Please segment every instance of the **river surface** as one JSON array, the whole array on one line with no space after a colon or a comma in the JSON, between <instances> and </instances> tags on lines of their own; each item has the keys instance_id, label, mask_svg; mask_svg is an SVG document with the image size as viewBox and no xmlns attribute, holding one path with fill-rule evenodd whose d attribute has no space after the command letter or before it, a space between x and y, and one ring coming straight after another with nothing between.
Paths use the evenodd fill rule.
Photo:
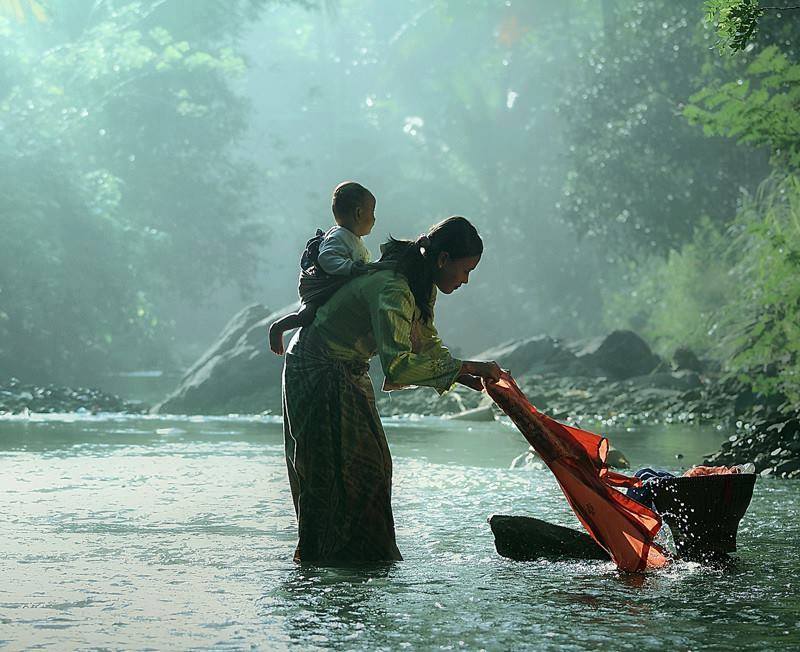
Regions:
<instances>
[{"instance_id":1,"label":"river surface","mask_svg":"<svg viewBox=\"0 0 800 652\"><path fill-rule=\"evenodd\" d=\"M623 575L607 562L514 562L497 556L486 518L495 513L536 516L559 524L580 527L547 469L509 469L511 460L527 448L522 436L507 423L472 424L436 419L388 419L385 423L395 463L394 506L399 546L406 560L389 566L346 569L300 568L291 561L296 530L284 463L280 420L266 418L189 418L71 415L0 419L0 551L0 649L289 649L401 650L405 649L500 650L755 650L800 648L800 565L799 482L758 478L752 503L739 529L739 547L733 567L722 571L684 562L644 576ZM607 433L635 466L654 465L673 469L697 463L727 435L715 429L663 426Z\"/></svg>"}]
</instances>

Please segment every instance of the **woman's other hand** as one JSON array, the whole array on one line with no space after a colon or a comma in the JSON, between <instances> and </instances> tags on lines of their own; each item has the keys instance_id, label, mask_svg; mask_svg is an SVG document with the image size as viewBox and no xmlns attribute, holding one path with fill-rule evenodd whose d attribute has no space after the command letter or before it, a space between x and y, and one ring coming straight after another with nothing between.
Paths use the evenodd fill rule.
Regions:
<instances>
[{"instance_id":1,"label":"woman's other hand","mask_svg":"<svg viewBox=\"0 0 800 652\"><path fill-rule=\"evenodd\" d=\"M476 376L496 382L500 380L502 371L499 365L494 361L464 361L462 364L462 373Z\"/></svg>"}]
</instances>

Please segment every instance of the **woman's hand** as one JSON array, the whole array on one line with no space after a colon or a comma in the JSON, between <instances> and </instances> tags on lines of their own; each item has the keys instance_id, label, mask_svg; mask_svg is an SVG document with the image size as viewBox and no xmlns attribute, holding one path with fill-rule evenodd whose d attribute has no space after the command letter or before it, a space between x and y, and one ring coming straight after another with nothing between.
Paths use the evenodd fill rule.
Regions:
<instances>
[{"instance_id":1,"label":"woman's hand","mask_svg":"<svg viewBox=\"0 0 800 652\"><path fill-rule=\"evenodd\" d=\"M476 376L494 381L499 381L501 376L502 371L499 365L494 361L464 361L462 364L462 374L467 374L472 376Z\"/></svg>"}]
</instances>

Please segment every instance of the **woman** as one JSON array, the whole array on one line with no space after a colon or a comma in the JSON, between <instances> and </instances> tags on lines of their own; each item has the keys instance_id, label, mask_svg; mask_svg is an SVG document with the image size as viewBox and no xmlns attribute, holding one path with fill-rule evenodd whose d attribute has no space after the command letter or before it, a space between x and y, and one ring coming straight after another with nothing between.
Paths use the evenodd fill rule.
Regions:
<instances>
[{"instance_id":1,"label":"woman","mask_svg":"<svg viewBox=\"0 0 800 652\"><path fill-rule=\"evenodd\" d=\"M470 272L478 265L484 246L475 228L464 217L452 217L440 223L415 242L391 240L382 247L381 270L355 279L342 288L318 311L315 321L295 335L287 353L283 379L283 406L286 455L290 484L298 521L299 541L295 554L296 561L323 563L400 560L391 507L392 464L387 442L376 408L372 384L367 372L369 359L378 353L386 379L386 389L415 385L431 386L443 394L457 381L480 390L482 377L498 380L501 372L496 362L461 361L453 358L440 341L432 321L436 290L449 294L468 282Z\"/></svg>"}]
</instances>

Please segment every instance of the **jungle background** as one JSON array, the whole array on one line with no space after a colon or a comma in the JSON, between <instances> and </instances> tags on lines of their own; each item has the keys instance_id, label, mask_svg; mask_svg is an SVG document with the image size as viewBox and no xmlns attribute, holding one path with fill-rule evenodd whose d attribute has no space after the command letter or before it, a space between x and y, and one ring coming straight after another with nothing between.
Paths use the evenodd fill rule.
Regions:
<instances>
[{"instance_id":1,"label":"jungle background","mask_svg":"<svg viewBox=\"0 0 800 652\"><path fill-rule=\"evenodd\" d=\"M440 304L436 322L445 340L466 355L511 338L541 333L576 338L631 327L667 357L681 345L719 363L726 373L800 407L800 67L797 49L800 11L766 9L754 0L506 0L346 0L193 2L177 0L2 0L0 15L0 374L34 382L102 384L109 373L150 369L182 370L207 347L234 312L255 301L277 309L295 300L298 257L307 238L331 223L330 192L339 180L358 179L378 196L377 224L367 243L374 254L388 234L411 238L445 216L462 213L474 221L485 238L486 254L470 285Z\"/></svg>"}]
</instances>

